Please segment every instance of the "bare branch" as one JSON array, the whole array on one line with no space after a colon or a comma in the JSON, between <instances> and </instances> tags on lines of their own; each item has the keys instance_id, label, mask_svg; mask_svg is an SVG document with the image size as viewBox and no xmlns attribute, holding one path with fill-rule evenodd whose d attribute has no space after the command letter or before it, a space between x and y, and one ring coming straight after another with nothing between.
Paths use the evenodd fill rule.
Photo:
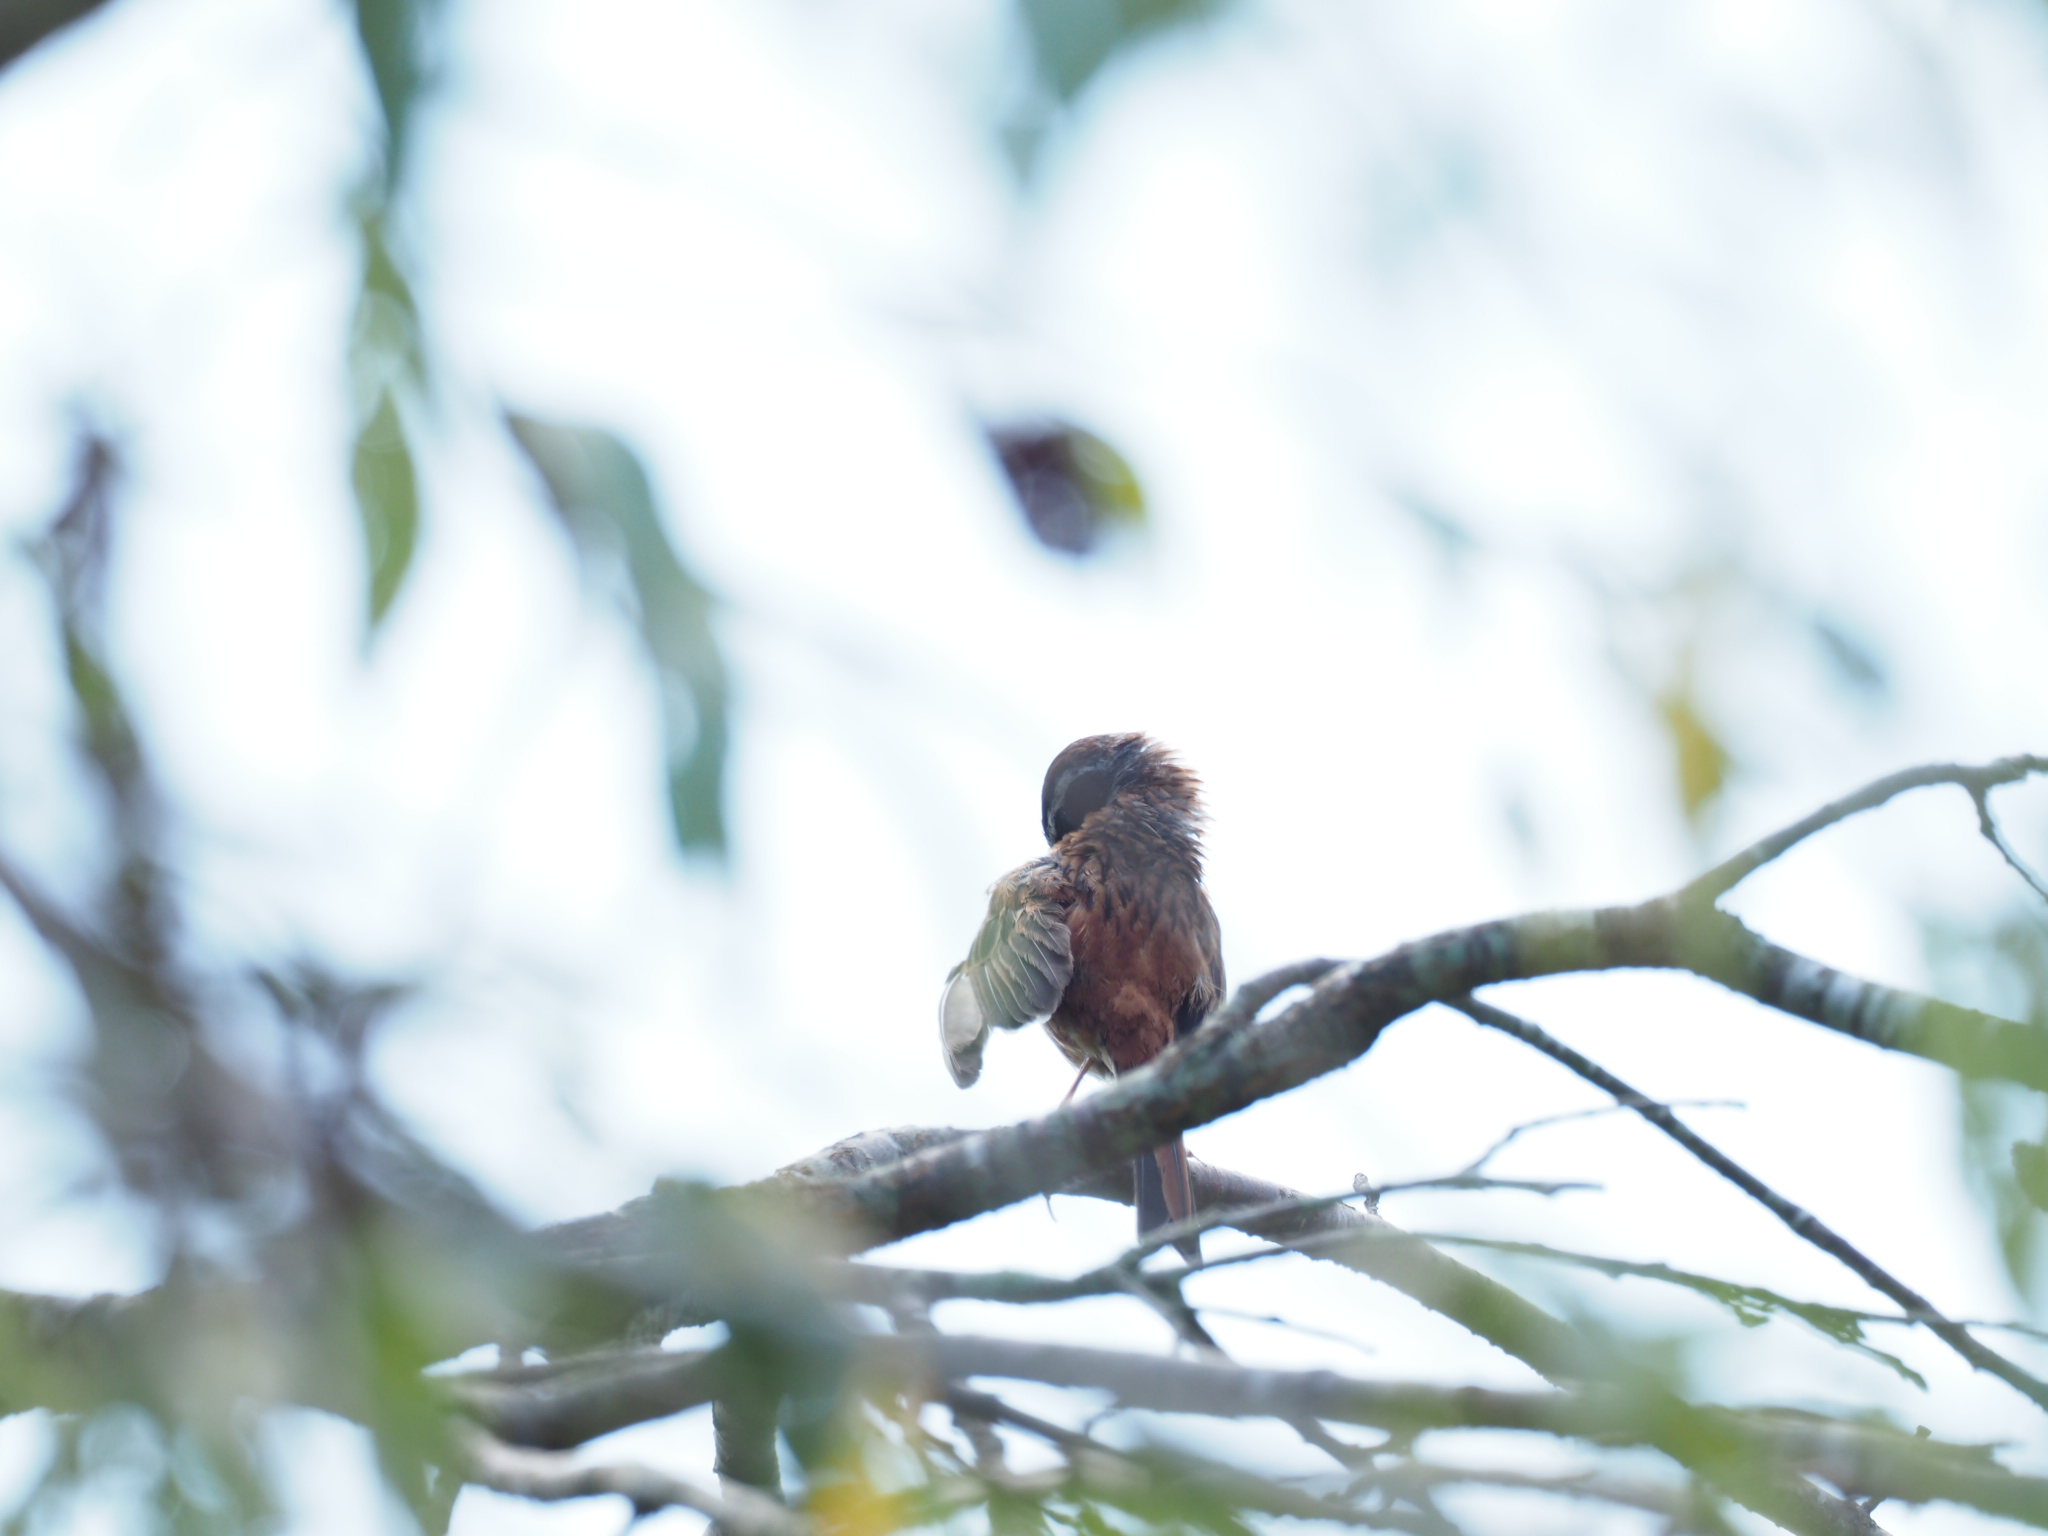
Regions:
<instances>
[{"instance_id":1,"label":"bare branch","mask_svg":"<svg viewBox=\"0 0 2048 1536\"><path fill-rule=\"evenodd\" d=\"M1839 1529L1833 1518L1816 1523L1811 1509L1790 1509L1776 1489L1761 1497L1754 1468L1780 1465L1822 1475L1848 1491L1918 1502L1939 1497L2037 1522L2048 1517L2048 1480L2009 1474L1972 1448L1945 1446L1895 1433L1798 1416L1695 1409L1646 1385L1528 1393L1360 1381L1325 1371L1264 1371L1222 1363L937 1334L926 1338L863 1341L913 1369L932 1369L948 1380L977 1376L1007 1377L1112 1391L1125 1405L1235 1417L1297 1415L1399 1431L1451 1426L1517 1428L1609 1443L1653 1445L1687 1465L1727 1477L1746 1502L1792 1529Z\"/></svg>"},{"instance_id":2,"label":"bare branch","mask_svg":"<svg viewBox=\"0 0 2048 1536\"><path fill-rule=\"evenodd\" d=\"M1375 1347L1334 1329L1322 1328L1272 1313L1261 1313L1201 1304L1194 1309L1204 1318L1219 1318L1268 1326L1286 1331L1301 1337L1319 1339L1367 1356L1377 1354Z\"/></svg>"},{"instance_id":3,"label":"bare branch","mask_svg":"<svg viewBox=\"0 0 2048 1536\"><path fill-rule=\"evenodd\" d=\"M1812 835L1855 814L1880 807L1898 795L1916 788L1945 784L1964 786L1978 805L1981 819L1989 821L1985 798L1991 788L2048 771L2048 758L2021 754L1981 766L1937 764L1907 769L1885 776L1744 849L1691 882L1682 893L1687 900L1709 905L1757 870ZM1997 837L1987 830L1995 845L2005 852ZM2034 879L2022 867L2020 872L2034 885Z\"/></svg>"},{"instance_id":4,"label":"bare branch","mask_svg":"<svg viewBox=\"0 0 2048 1536\"><path fill-rule=\"evenodd\" d=\"M1070 1430L1017 1409L993 1394L952 1387L945 1398L965 1433L967 1424L1001 1422L1025 1430L1059 1449L1068 1458L1079 1492L1154 1483L1163 1472L1179 1484L1226 1499L1234 1505L1264 1513L1388 1529L1418 1529L1412 1522L1383 1511L1361 1511L1345 1502L1300 1491L1241 1470L1181 1453L1151 1452L1139 1455L1113 1448L1080 1431ZM1339 1452L1367 1454L1363 1448L1347 1446L1322 1433Z\"/></svg>"},{"instance_id":5,"label":"bare branch","mask_svg":"<svg viewBox=\"0 0 2048 1536\"><path fill-rule=\"evenodd\" d=\"M1580 1333L1502 1284L1420 1240L1380 1216L1340 1204L1308 1206L1290 1189L1190 1159L1200 1209L1232 1209L1231 1224L1241 1231L1323 1261L1336 1263L1384 1283L1519 1359L1552 1383L1584 1380L1594 1367L1593 1353ZM1340 1251L1317 1251L1316 1243L1346 1233L1375 1239Z\"/></svg>"},{"instance_id":6,"label":"bare branch","mask_svg":"<svg viewBox=\"0 0 2048 1536\"><path fill-rule=\"evenodd\" d=\"M1198 1210L1247 1234L1286 1246L1337 1232L1369 1232L1385 1240L1357 1253L1309 1254L1381 1280L1515 1356L1552 1381L1579 1379L1591 1368L1591 1358L1577 1332L1499 1282L1403 1233L1393 1222L1343 1206L1306 1201L1299 1191L1189 1158ZM554 1264L651 1295L666 1286L660 1320L669 1328L707 1322L720 1316L720 1298L678 1285L667 1257L675 1238L667 1220L666 1185L610 1213L543 1229L533 1235L537 1249ZM899 1127L860 1134L796 1163L749 1189L758 1194L781 1186L826 1199L835 1173L858 1177L900 1159L965 1143L980 1134L953 1128ZM887 1270L879 1285L905 1285L927 1302L963 1294L1022 1302L1085 1294L1099 1294L1114 1288L1103 1275L1064 1283L1027 1275L969 1277L975 1291L954 1290L960 1279L935 1273L920 1290L919 1271ZM1133 1193L1125 1170L1119 1164L1113 1174L1090 1173L1058 1192L1129 1204ZM851 1266L849 1275L827 1281L835 1288L860 1283L866 1267Z\"/></svg>"},{"instance_id":7,"label":"bare branch","mask_svg":"<svg viewBox=\"0 0 2048 1536\"><path fill-rule=\"evenodd\" d=\"M1649 1098L1529 1021L1485 1002L1468 997L1453 1004L1476 1021L1524 1041L1614 1097L1683 1146L1692 1155L1767 1208L1800 1237L1832 1256L1931 1330L1974 1367L1999 1377L2044 1409L2048 1409L2048 1385L1974 1338L1959 1324L1946 1318L1925 1298L1886 1271L1814 1215L1780 1195L1684 1125L1667 1107Z\"/></svg>"},{"instance_id":8,"label":"bare branch","mask_svg":"<svg viewBox=\"0 0 2048 1536\"><path fill-rule=\"evenodd\" d=\"M1330 972L1301 1000L1261 1027L1199 1033L1086 1099L1040 1118L984 1132L813 1190L815 1209L857 1230L860 1247L941 1227L1029 1196L1068 1188L1179 1133L1305 1083L1364 1054L1388 1024L1430 1002L1451 1000L1487 984L1570 972L1629 967L1685 968L1787 1012L1878 1044L2048 1088L2048 1032L1860 980L1770 945L1727 914L1661 899L1637 907L1526 916L1439 935ZM754 1187L772 1197L781 1186Z\"/></svg>"},{"instance_id":9,"label":"bare branch","mask_svg":"<svg viewBox=\"0 0 2048 1536\"><path fill-rule=\"evenodd\" d=\"M1371 1210L1380 1197L1391 1194L1424 1191L1506 1191L1532 1193L1548 1197L1563 1193L1602 1191L1606 1186L1596 1182L1580 1180L1532 1180L1499 1178L1465 1173L1376 1185L1362 1178L1354 1181L1353 1194L1366 1196Z\"/></svg>"},{"instance_id":10,"label":"bare branch","mask_svg":"<svg viewBox=\"0 0 2048 1536\"><path fill-rule=\"evenodd\" d=\"M1978 814L1980 834L1996 849L2007 864L2038 896L2048 899L2048 884L2017 853L2009 844L1998 825L1990 806L1988 785L1972 784L1969 791Z\"/></svg>"},{"instance_id":11,"label":"bare branch","mask_svg":"<svg viewBox=\"0 0 2048 1536\"><path fill-rule=\"evenodd\" d=\"M1366 1425L1399 1434L1454 1428L1520 1429L1608 1445L1651 1445L1706 1476L1751 1507L1795 1531L1838 1532L1843 1521L1789 1492L1779 1472L1798 1472L1825 1478L1851 1496L1921 1502L1944 1499L2035 1523L2048 1522L2048 1479L2019 1476L1998 1466L1983 1449L1919 1439L1887 1430L1782 1411L1693 1408L1648 1382L1522 1392L1363 1380L1328 1371L1257 1370L1209 1359L1184 1359L970 1335L866 1336L857 1341L856 1369L871 1380L948 1381L997 1377L1108 1391L1124 1406L1225 1417L1296 1417ZM581 1419L595 1432L617 1427L612 1384L596 1359L547 1387L553 1420ZM643 1393L641 1416L650 1418L702 1403L701 1372L679 1372L667 1397ZM509 1439L508 1423L536 1421L538 1414L476 1413L476 1387L492 1385L472 1377L455 1380L456 1395L492 1431ZM654 1380L646 1353L613 1357L612 1365L643 1382Z\"/></svg>"},{"instance_id":12,"label":"bare branch","mask_svg":"<svg viewBox=\"0 0 2048 1536\"><path fill-rule=\"evenodd\" d=\"M814 1522L747 1488L729 1488L722 1494L649 1467L633 1464L587 1465L566 1454L511 1446L472 1428L461 1435L464 1480L521 1497L548 1502L609 1495L625 1496L638 1517L672 1506L706 1513L730 1536L812 1536Z\"/></svg>"},{"instance_id":13,"label":"bare branch","mask_svg":"<svg viewBox=\"0 0 2048 1536\"><path fill-rule=\"evenodd\" d=\"M1539 1117L1512 1126L1461 1171L1468 1175L1479 1175L1490 1161L1523 1135L1560 1124L1607 1116L1634 1108L1626 1104L1598 1106ZM1722 1099L1670 1100L1666 1108L1747 1108L1742 1101ZM1373 1187L1381 1194L1413 1186L1387 1185ZM1462 1008L1462 1004L1454 1002L1452 1006Z\"/></svg>"},{"instance_id":14,"label":"bare branch","mask_svg":"<svg viewBox=\"0 0 2048 1536\"><path fill-rule=\"evenodd\" d=\"M452 1406L505 1441L542 1450L565 1450L613 1430L682 1411L712 1401L728 1384L728 1360L719 1351L677 1352L642 1350L580 1357L567 1362L446 1378L438 1383Z\"/></svg>"}]
</instances>

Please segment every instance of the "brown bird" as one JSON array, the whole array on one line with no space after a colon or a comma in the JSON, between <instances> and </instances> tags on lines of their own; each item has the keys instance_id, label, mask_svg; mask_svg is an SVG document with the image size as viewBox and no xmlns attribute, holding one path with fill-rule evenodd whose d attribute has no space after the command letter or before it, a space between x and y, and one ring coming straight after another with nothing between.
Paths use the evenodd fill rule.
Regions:
<instances>
[{"instance_id":1,"label":"brown bird","mask_svg":"<svg viewBox=\"0 0 2048 1536\"><path fill-rule=\"evenodd\" d=\"M961 1088L976 1082L990 1028L1016 1029L1041 1020L1058 1048L1082 1073L1113 1077L1135 1069L1199 1027L1226 991L1218 924L1203 887L1198 780L1167 751L1140 733L1086 737L1060 751L1046 772L1041 818L1051 852L1012 871L991 887L989 911L966 959L950 973L939 1007L942 1042L950 1070ZM1187 1217L1194 1211L1186 1150L1178 1136L1134 1163L1139 1234ZM1198 1239L1178 1245L1189 1259L1199 1259Z\"/></svg>"}]
</instances>

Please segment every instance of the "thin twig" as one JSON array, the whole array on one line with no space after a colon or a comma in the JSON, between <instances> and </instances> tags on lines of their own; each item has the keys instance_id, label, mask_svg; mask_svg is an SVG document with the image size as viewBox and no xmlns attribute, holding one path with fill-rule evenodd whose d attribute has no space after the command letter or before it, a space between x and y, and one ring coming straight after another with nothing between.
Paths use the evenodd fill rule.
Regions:
<instances>
[{"instance_id":1,"label":"thin twig","mask_svg":"<svg viewBox=\"0 0 2048 1536\"><path fill-rule=\"evenodd\" d=\"M2038 895L2048 901L2048 884L2018 855L2005 838L1994 817L1989 801L1989 785L1972 784L1969 790L1978 814L1980 832L2000 854L2009 867Z\"/></svg>"},{"instance_id":2,"label":"thin twig","mask_svg":"<svg viewBox=\"0 0 2048 1536\"><path fill-rule=\"evenodd\" d=\"M1603 1191L1605 1186L1597 1182L1578 1180L1541 1180L1505 1179L1461 1173L1452 1175L1376 1185L1362 1177L1355 1179L1352 1194L1368 1199L1368 1209L1373 1209L1380 1197L1391 1194L1426 1191L1502 1191L1532 1193L1548 1197L1562 1193Z\"/></svg>"},{"instance_id":3,"label":"thin twig","mask_svg":"<svg viewBox=\"0 0 2048 1536\"><path fill-rule=\"evenodd\" d=\"M1521 1136L1529 1132L1579 1120L1603 1117L1627 1111L1630 1105L1602 1105L1544 1116L1520 1123L1510 1128L1459 1173L1463 1175L1479 1175L1490 1161ZM1744 1101L1725 1099L1669 1100L1668 1108L1746 1108ZM1375 1186L1377 1192L1384 1193L1403 1187L1398 1185Z\"/></svg>"},{"instance_id":4,"label":"thin twig","mask_svg":"<svg viewBox=\"0 0 2048 1536\"><path fill-rule=\"evenodd\" d=\"M1406 1522L1353 1508L1346 1503L1303 1492L1237 1469L1189 1457L1185 1453L1141 1455L1119 1450L1083 1432L1071 1430L1021 1411L991 1394L956 1388L946 1394L957 1420L963 1414L986 1421L1005 1422L1047 1441L1067 1456L1081 1483L1108 1494L1150 1486L1164 1469L1176 1479L1227 1498L1232 1502L1264 1513L1397 1529L1413 1529ZM1331 1444L1333 1457L1345 1465L1347 1454L1365 1450L1335 1439L1316 1426L1317 1432Z\"/></svg>"},{"instance_id":5,"label":"thin twig","mask_svg":"<svg viewBox=\"0 0 2048 1536\"><path fill-rule=\"evenodd\" d=\"M866 1335L855 1340L854 1362L863 1379L956 1382L981 1376L1111 1392L1124 1406L1221 1417L1305 1417L1412 1434L1431 1429L1512 1428L1606 1444L1654 1446L1724 1486L1722 1491L1798 1531L1843 1530L1840 1520L1802 1505L1799 1491L1777 1482L1779 1470L1820 1476L1853 1497L1880 1496L1908 1501L1946 1499L2036 1523L2048 1522L2048 1480L2007 1472L1981 1448L1938 1443L1869 1425L1770 1410L1694 1407L1644 1381L1567 1390L1510 1391L1360 1379L1325 1370L1290 1371L1243 1367L1212 1358L1193 1359L995 1338L945 1334L921 1337ZM549 1405L555 1416L580 1417L596 1429L620 1427L602 1378L588 1378ZM638 1419L659 1417L705 1399L692 1377L672 1377L667 1395L645 1394L636 1405ZM473 1401L468 1407L486 1429L505 1435L503 1420ZM636 1372L643 1355L627 1355L621 1362Z\"/></svg>"},{"instance_id":6,"label":"thin twig","mask_svg":"<svg viewBox=\"0 0 2048 1536\"><path fill-rule=\"evenodd\" d=\"M1901 1282L1812 1214L1774 1191L1684 1125L1669 1109L1620 1080L1530 1021L1469 996L1451 1004L1478 1022L1509 1034L1549 1056L1638 1113L1706 1165L1766 1207L1800 1237L1834 1257L1877 1290L1891 1298L1971 1364L2003 1380L2044 1409L2048 1409L2048 1384L1978 1341L1960 1325L1942 1315L1928 1300Z\"/></svg>"},{"instance_id":7,"label":"thin twig","mask_svg":"<svg viewBox=\"0 0 2048 1536\"><path fill-rule=\"evenodd\" d=\"M1945 784L1964 786L1979 801L1991 788L2048 771L2048 757L2018 755L1984 765L1936 764L1906 769L1881 778L1751 845L1695 879L1684 888L1682 899L1710 904L1756 871L1813 834L1858 813L1880 807L1896 796L1916 788Z\"/></svg>"},{"instance_id":8,"label":"thin twig","mask_svg":"<svg viewBox=\"0 0 2048 1536\"><path fill-rule=\"evenodd\" d=\"M1734 1536L1734 1529L1723 1517L1713 1496L1696 1484L1673 1488L1647 1481L1605 1477L1592 1473L1555 1478L1497 1469L1465 1468L1407 1460L1356 1481L1354 1487L1380 1485L1403 1490L1409 1487L1481 1486L1525 1490L1643 1510L1663 1516L1670 1524L1669 1529L1705 1536Z\"/></svg>"},{"instance_id":9,"label":"thin twig","mask_svg":"<svg viewBox=\"0 0 2048 1536\"><path fill-rule=\"evenodd\" d=\"M1200 1316L1224 1318L1237 1321L1271 1326L1312 1338L1317 1338L1349 1348L1369 1357L1378 1353L1373 1347L1332 1329L1324 1329L1276 1315L1203 1305L1193 1308ZM1287 1251L1280 1249L1269 1249L1264 1256L1276 1256Z\"/></svg>"}]
</instances>

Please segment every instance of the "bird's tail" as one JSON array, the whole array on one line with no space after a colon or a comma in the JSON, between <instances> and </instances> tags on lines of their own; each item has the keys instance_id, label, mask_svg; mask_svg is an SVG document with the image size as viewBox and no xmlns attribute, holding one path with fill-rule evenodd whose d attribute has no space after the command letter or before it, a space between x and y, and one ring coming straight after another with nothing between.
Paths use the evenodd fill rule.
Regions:
<instances>
[{"instance_id":1,"label":"bird's tail","mask_svg":"<svg viewBox=\"0 0 2048 1536\"><path fill-rule=\"evenodd\" d=\"M1181 1138L1175 1137L1172 1142L1139 1156L1134 1163L1138 1235L1141 1240L1152 1231L1195 1214L1187 1152ZM1175 1246L1189 1262L1200 1262L1199 1233L1180 1239Z\"/></svg>"}]
</instances>

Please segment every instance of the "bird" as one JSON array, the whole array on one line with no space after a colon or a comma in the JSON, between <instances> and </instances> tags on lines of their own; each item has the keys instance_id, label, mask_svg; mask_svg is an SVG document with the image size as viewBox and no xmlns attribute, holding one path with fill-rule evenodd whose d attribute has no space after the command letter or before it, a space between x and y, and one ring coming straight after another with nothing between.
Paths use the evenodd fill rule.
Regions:
<instances>
[{"instance_id":1,"label":"bird","mask_svg":"<svg viewBox=\"0 0 2048 1536\"><path fill-rule=\"evenodd\" d=\"M977 1081L990 1032L1042 1023L1056 1046L1079 1071L1074 1088L1089 1074L1111 1079L1134 1070L1197 1030L1226 993L1219 925L1203 884L1202 810L1199 780L1172 753L1141 732L1086 736L1061 749L1047 769L1041 793L1042 828L1050 851L1007 873L990 887L987 913L965 959L948 974L939 1006L940 1039L951 1075L962 1089ZM1133 1163L1139 1237L1194 1213L1186 1147L1179 1136ZM1176 1243L1185 1258L1199 1262L1199 1235Z\"/></svg>"}]
</instances>

